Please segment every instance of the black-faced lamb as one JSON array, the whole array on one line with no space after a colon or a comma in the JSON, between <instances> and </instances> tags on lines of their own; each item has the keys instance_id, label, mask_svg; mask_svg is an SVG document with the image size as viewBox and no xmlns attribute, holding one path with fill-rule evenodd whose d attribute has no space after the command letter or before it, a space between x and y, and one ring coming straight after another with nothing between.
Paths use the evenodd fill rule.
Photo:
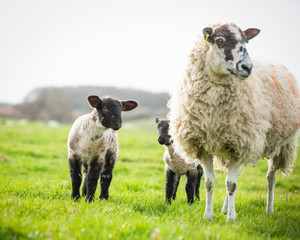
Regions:
<instances>
[{"instance_id":1,"label":"black-faced lamb","mask_svg":"<svg viewBox=\"0 0 300 240\"><path fill-rule=\"evenodd\" d=\"M179 156L174 150L172 143L171 137L169 134L169 120L161 120L158 118L156 118L156 122L158 131L158 142L165 147L163 159L165 163L165 174L166 178L165 187L165 191L166 199L167 203L171 204L171 199L175 200L178 186L180 181L181 175L187 175L187 180L185 188L187 196L187 201L190 205L194 203L194 195L199 201L200 199L199 190L201 178L203 173L203 169L196 159L194 163L186 163L184 159Z\"/></svg>"},{"instance_id":2,"label":"black-faced lamb","mask_svg":"<svg viewBox=\"0 0 300 240\"><path fill-rule=\"evenodd\" d=\"M101 190L100 199L109 199L109 188L112 178L112 174L118 150L117 130L121 128L122 124L121 111L130 111L137 107L138 103L134 100L119 100L112 98L101 98L96 95L91 95L86 98L93 110L90 114L83 115L76 119L70 131L68 139L68 157L72 187L72 192L71 197L76 200L80 198L80 186L82 181L81 168L83 168L84 176L84 181L82 189L82 195L86 197L86 201L90 202L93 200L99 177L100 177Z\"/></svg>"},{"instance_id":3,"label":"black-faced lamb","mask_svg":"<svg viewBox=\"0 0 300 240\"><path fill-rule=\"evenodd\" d=\"M255 164L258 159L269 158L267 175L268 191L266 214L273 213L273 206L275 179L275 171L280 170L285 176L291 172L296 157L297 143L300 124L300 102L299 93L293 75L282 65L267 61L251 61L246 49L245 44L261 31L254 28L243 31L234 24L226 24L220 26L203 28L204 36L197 42L190 55L185 76L172 96L169 105L170 133L174 141L175 150L183 155L185 159L199 159L203 167L205 176L206 198L205 218L213 219L213 190L215 183L215 178L213 170L213 156L229 170L226 180L226 196L222 211L227 213L227 221L236 219L234 199L238 175L240 167L249 163Z\"/></svg>"}]
</instances>

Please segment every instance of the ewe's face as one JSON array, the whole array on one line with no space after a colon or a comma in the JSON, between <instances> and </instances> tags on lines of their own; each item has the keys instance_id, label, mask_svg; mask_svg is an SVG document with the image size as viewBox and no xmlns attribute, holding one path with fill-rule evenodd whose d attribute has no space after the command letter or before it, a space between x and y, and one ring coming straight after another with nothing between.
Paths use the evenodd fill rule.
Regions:
<instances>
[{"instance_id":1,"label":"ewe's face","mask_svg":"<svg viewBox=\"0 0 300 240\"><path fill-rule=\"evenodd\" d=\"M236 76L242 80L246 79L251 73L252 67L252 63L246 48L246 44L248 41L259 33L259 29L249 29L243 32L240 28L233 24L225 24L213 30L212 28L206 28L203 30L204 36L207 40L208 44L210 44L210 49L208 52L208 56L211 63L210 65L214 73L218 75L227 75L231 74Z\"/></svg>"}]
</instances>

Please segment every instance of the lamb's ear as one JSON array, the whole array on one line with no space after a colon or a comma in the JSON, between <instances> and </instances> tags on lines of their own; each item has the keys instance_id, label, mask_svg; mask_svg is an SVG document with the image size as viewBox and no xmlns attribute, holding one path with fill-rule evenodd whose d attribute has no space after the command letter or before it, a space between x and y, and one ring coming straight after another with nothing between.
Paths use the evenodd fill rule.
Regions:
<instances>
[{"instance_id":1,"label":"lamb's ear","mask_svg":"<svg viewBox=\"0 0 300 240\"><path fill-rule=\"evenodd\" d=\"M260 32L260 30L255 28L250 28L244 31L244 32L247 38L247 42L251 39L258 35Z\"/></svg>"},{"instance_id":2,"label":"lamb's ear","mask_svg":"<svg viewBox=\"0 0 300 240\"><path fill-rule=\"evenodd\" d=\"M156 124L158 124L160 120L159 117L157 117L155 118Z\"/></svg>"},{"instance_id":3,"label":"lamb's ear","mask_svg":"<svg viewBox=\"0 0 300 240\"><path fill-rule=\"evenodd\" d=\"M134 109L138 106L138 102L134 100L122 100L120 101L122 105L122 111L129 111Z\"/></svg>"},{"instance_id":4,"label":"lamb's ear","mask_svg":"<svg viewBox=\"0 0 300 240\"><path fill-rule=\"evenodd\" d=\"M102 104L102 100L98 97L100 96L95 95L91 95L87 97L87 99L91 107L96 108L97 108Z\"/></svg>"},{"instance_id":5,"label":"lamb's ear","mask_svg":"<svg viewBox=\"0 0 300 240\"><path fill-rule=\"evenodd\" d=\"M214 33L213 28L209 27L207 27L203 29L203 31L204 39L209 42L212 42L213 40L213 35Z\"/></svg>"}]
</instances>

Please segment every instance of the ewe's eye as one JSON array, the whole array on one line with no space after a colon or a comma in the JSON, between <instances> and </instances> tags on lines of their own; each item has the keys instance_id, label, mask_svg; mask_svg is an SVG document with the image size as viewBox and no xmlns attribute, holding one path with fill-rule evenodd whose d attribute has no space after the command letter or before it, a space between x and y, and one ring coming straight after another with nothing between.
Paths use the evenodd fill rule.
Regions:
<instances>
[{"instance_id":1,"label":"ewe's eye","mask_svg":"<svg viewBox=\"0 0 300 240\"><path fill-rule=\"evenodd\" d=\"M215 40L215 41L218 46L222 46L224 44L224 40L220 38L218 39Z\"/></svg>"}]
</instances>

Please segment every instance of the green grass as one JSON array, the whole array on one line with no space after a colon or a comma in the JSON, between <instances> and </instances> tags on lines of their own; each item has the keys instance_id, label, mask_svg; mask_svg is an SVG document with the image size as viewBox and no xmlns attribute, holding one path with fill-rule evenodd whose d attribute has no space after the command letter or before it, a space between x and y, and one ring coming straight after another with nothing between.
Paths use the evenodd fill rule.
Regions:
<instances>
[{"instance_id":1,"label":"green grass","mask_svg":"<svg viewBox=\"0 0 300 240\"><path fill-rule=\"evenodd\" d=\"M222 172L216 171L216 184L214 194L214 209L215 217L214 221L204 220L205 192L202 179L200 190L201 199L192 206L187 205L184 188L185 176L179 187L176 201L170 206L164 202L164 164L162 158L164 148L157 143L154 119L149 120L137 121L126 124L119 132L119 141L120 149L110 190L110 197L108 201L101 201L97 198L92 204L86 204L83 199L78 202L73 202L70 198L71 188L67 158L67 148L66 143L70 125L61 125L56 128L52 128L42 123L29 123L23 127L15 120L13 126L7 126L5 121L0 121L0 239L186 239L300 239L300 183L299 179L300 165L299 158L296 162L293 174L287 178L277 173L277 185L275 191L274 214L270 216L265 216L266 198L266 178L267 164L265 160L260 161L255 168L249 166L242 171L239 177L236 195L236 204L237 218L236 222L226 223L226 217L221 212L225 191L224 183L226 175ZM96 194L100 194L99 185Z\"/></svg>"}]
</instances>

